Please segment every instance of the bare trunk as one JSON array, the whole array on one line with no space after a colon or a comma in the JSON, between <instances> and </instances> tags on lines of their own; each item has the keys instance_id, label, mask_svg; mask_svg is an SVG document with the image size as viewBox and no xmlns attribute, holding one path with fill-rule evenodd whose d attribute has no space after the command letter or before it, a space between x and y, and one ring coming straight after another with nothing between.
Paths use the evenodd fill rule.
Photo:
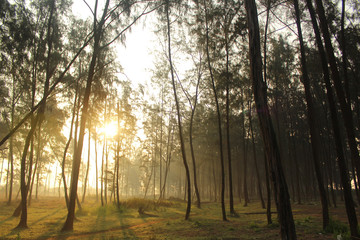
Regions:
<instances>
[{"instance_id":1,"label":"bare trunk","mask_svg":"<svg viewBox=\"0 0 360 240\"><path fill-rule=\"evenodd\" d=\"M294 0L295 13L298 32L298 36L300 45L301 60L302 74L302 80L305 90L305 95L307 106L307 116L310 129L311 141L313 160L318 186L322 207L323 225L324 231L329 224L329 218L328 201L325 190L323 181L323 177L320 168L320 136L315 123L317 120L316 113L314 109L313 98L311 94L310 79L308 73L306 62L305 49L302 34L300 14L298 0Z\"/></svg>"},{"instance_id":2,"label":"bare trunk","mask_svg":"<svg viewBox=\"0 0 360 240\"><path fill-rule=\"evenodd\" d=\"M275 200L277 206L280 229L282 239L296 239L295 227L293 218L288 190L281 162L279 149L277 143L275 134L269 112L266 95L266 86L263 80L262 71L262 64L260 44L260 38L257 9L256 7L255 0L246 0L245 3L249 33L249 40L251 76L253 83L253 88L256 106L264 143L272 177Z\"/></svg>"},{"instance_id":3,"label":"bare trunk","mask_svg":"<svg viewBox=\"0 0 360 240\"><path fill-rule=\"evenodd\" d=\"M172 83L174 95L176 106L177 111L177 115L179 134L183 163L185 168L187 184L187 207L185 216L185 220L188 220L189 218L191 207L191 189L190 174L186 156L185 148L182 130L182 125L180 112L180 108L178 100L176 88L175 81L173 66L171 55L171 41L170 26L169 7L169 3L167 0L165 8L166 7L167 26L168 48L168 53L170 68Z\"/></svg>"},{"instance_id":4,"label":"bare trunk","mask_svg":"<svg viewBox=\"0 0 360 240\"><path fill-rule=\"evenodd\" d=\"M258 167L257 160L256 150L254 137L252 123L251 111L252 113L251 107L251 103L249 103L250 108L249 109L249 118L250 130L252 142L252 147L253 151L255 168L257 180L258 189L260 197L261 203L262 208L265 209L265 203L263 197L261 183L261 181Z\"/></svg>"},{"instance_id":5,"label":"bare trunk","mask_svg":"<svg viewBox=\"0 0 360 240\"><path fill-rule=\"evenodd\" d=\"M82 114L81 118L79 136L78 144L74 155L73 164L71 183L70 199L69 204L68 214L64 225L61 231L69 231L73 230L73 223L75 215L75 202L77 194L78 181L80 165L81 161L82 150L83 144L88 111L89 99L91 91L91 87L94 75L97 58L100 51L100 41L103 29L103 25L105 21L105 18L109 4L109 0L107 0L105 4L104 11L102 17L97 26L96 14L97 10L97 2L96 2L94 18L94 47L89 69L86 87L83 102Z\"/></svg>"},{"instance_id":6,"label":"bare trunk","mask_svg":"<svg viewBox=\"0 0 360 240\"><path fill-rule=\"evenodd\" d=\"M339 87L340 82L333 50L324 11L321 0L316 0L317 8L319 16L321 29L322 29L325 45L327 51L325 52L321 39L320 32L316 20L315 12L311 1L307 0L307 5L311 16L321 59L325 83L326 83L327 95L328 98L332 122L336 145L337 157L340 173L341 180L343 187L343 191L345 199L345 203L351 234L354 238L359 236L357 228L358 224L353 199L351 193L351 187L344 155L343 150L336 111L336 107L331 87L327 61L328 58L331 69L336 91L339 99L346 126L347 125L346 121L349 116L352 123L352 115L348 116L346 104L344 106L344 98L342 90ZM325 54L326 54L327 52L327 59Z\"/></svg>"},{"instance_id":7,"label":"bare trunk","mask_svg":"<svg viewBox=\"0 0 360 240\"><path fill-rule=\"evenodd\" d=\"M88 177L90 165L90 158L91 136L91 119L89 119L88 134L89 134L88 139L88 150L87 159L88 157L86 172L84 183L84 189L82 197L82 201L80 202L84 203L85 201L86 191L87 187Z\"/></svg>"},{"instance_id":8,"label":"bare trunk","mask_svg":"<svg viewBox=\"0 0 360 240\"><path fill-rule=\"evenodd\" d=\"M209 35L208 16L206 4L206 0L204 0L205 14L206 39L206 49L208 68L209 69L212 86L212 88L214 95L216 107L217 115L218 130L219 138L220 164L221 162L221 201L222 215L223 221L227 221L225 207L225 168L224 164L223 147L222 133L221 120L220 106L219 105L215 82L213 75L213 72L211 64L209 48Z\"/></svg>"}]
</instances>

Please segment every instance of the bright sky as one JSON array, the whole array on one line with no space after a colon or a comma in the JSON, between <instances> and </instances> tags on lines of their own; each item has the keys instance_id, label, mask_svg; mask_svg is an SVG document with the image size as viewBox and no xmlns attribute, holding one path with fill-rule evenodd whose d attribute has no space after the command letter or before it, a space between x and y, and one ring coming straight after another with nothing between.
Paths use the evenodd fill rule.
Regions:
<instances>
[{"instance_id":1,"label":"bright sky","mask_svg":"<svg viewBox=\"0 0 360 240\"><path fill-rule=\"evenodd\" d=\"M118 52L118 59L124 70L125 75L136 85L136 83L143 83L151 78L149 71L153 66L153 62L151 52L156 46L155 42L156 38L152 27L153 19L150 14L139 19L136 25L132 26L131 30L126 32L126 45L123 45L118 42L114 42L113 46L115 45ZM85 18L90 16L91 12L84 2L81 0L74 0L73 9L74 14L79 17ZM88 4L93 8L95 0L87 0ZM104 0L99 0L101 7Z\"/></svg>"}]
</instances>

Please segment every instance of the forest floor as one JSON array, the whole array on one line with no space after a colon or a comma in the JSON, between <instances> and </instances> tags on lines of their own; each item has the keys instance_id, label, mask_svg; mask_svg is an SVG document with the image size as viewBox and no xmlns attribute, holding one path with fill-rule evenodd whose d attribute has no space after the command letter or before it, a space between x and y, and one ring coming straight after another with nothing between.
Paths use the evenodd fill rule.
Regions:
<instances>
[{"instance_id":1,"label":"forest floor","mask_svg":"<svg viewBox=\"0 0 360 240\"><path fill-rule=\"evenodd\" d=\"M279 226L276 222L276 214L272 214L274 223L268 226L264 209L262 209L259 202L252 202L246 207L239 203L234 206L238 216L228 216L228 221L222 221L220 203L203 203L201 210L192 205L190 220L184 221L186 204L180 201L163 201L156 204L149 200L134 199L123 202L119 210L113 203L103 207L94 200L89 199L83 205L81 210L77 210L77 219L74 223L74 232L60 233L67 214L66 206L63 199L46 197L39 200L33 200L32 204L28 209L28 228L21 230L14 229L19 222L19 218L11 216L17 204L16 202L9 206L4 201L0 202L0 239L279 239ZM337 233L326 233L322 231L321 212L321 204L292 204L298 239L336 239ZM330 214L336 228L341 230L346 224L346 213L343 205L337 208L330 208ZM141 205L144 214L138 213Z\"/></svg>"}]
</instances>

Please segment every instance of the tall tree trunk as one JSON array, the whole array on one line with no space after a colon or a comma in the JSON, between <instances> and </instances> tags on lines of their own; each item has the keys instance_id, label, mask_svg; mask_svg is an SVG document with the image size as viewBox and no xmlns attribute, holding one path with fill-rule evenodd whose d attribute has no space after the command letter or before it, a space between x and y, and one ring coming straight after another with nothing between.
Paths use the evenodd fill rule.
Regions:
<instances>
[{"instance_id":1,"label":"tall tree trunk","mask_svg":"<svg viewBox=\"0 0 360 240\"><path fill-rule=\"evenodd\" d=\"M88 158L86 171L84 183L84 188L83 190L82 201L80 202L84 203L85 201L86 192L88 179L90 164L90 159L91 139L91 119L89 119L88 134L89 134L88 139L88 151L87 158Z\"/></svg>"},{"instance_id":2,"label":"tall tree trunk","mask_svg":"<svg viewBox=\"0 0 360 240\"><path fill-rule=\"evenodd\" d=\"M93 29L94 33L94 45L92 57L90 64L85 92L83 102L82 114L81 119L80 125L79 138L76 150L74 155L73 162L70 197L68 213L66 220L62 229L62 231L69 231L73 230L73 223L75 215L75 202L77 194L78 181L80 165L86 124L88 111L89 99L91 91L91 87L94 75L97 58L99 54L100 50L100 40L102 35L103 29L103 25L105 21L109 4L109 0L107 0L104 7L103 14L101 19L98 23L96 18L97 8L97 0L95 6Z\"/></svg>"},{"instance_id":3,"label":"tall tree trunk","mask_svg":"<svg viewBox=\"0 0 360 240\"><path fill-rule=\"evenodd\" d=\"M319 16L320 24L321 31L324 39L326 52L329 63L336 94L339 102L342 115L344 122L345 128L347 135L348 143L350 150L352 163L354 164L358 174L357 173L358 182L360 182L360 157L357 143L355 137L354 123L352 114L350 106L350 103L346 101L346 96L344 95L343 88L340 75L337 64L337 61L334 54L334 50L332 45L326 17L322 2L322 0L316 0L317 11Z\"/></svg>"},{"instance_id":4,"label":"tall tree trunk","mask_svg":"<svg viewBox=\"0 0 360 240\"><path fill-rule=\"evenodd\" d=\"M231 150L230 131L230 101L229 92L230 84L231 78L230 80L229 63L229 46L228 31L228 27L225 27L225 40L226 62L226 126L227 154L228 158L229 186L229 194L230 214L235 214L234 206L233 193L232 168ZM227 4L227 1L224 2ZM224 21L227 22L227 20Z\"/></svg>"},{"instance_id":5,"label":"tall tree trunk","mask_svg":"<svg viewBox=\"0 0 360 240\"><path fill-rule=\"evenodd\" d=\"M13 181L14 171L13 154L13 137L10 137L9 144L9 154L10 172L9 190L9 192L7 204L8 205L10 205L12 200ZM13 119L14 111L12 108L12 119ZM13 120L11 122L12 126L13 124Z\"/></svg>"},{"instance_id":6,"label":"tall tree trunk","mask_svg":"<svg viewBox=\"0 0 360 240\"><path fill-rule=\"evenodd\" d=\"M166 152L165 171L164 176L164 180L163 184L161 188L161 195L164 199L165 197L165 193L167 177L170 166L171 154L172 150L173 138L173 133L172 129L173 127L171 123L171 115L169 115L168 135L167 142Z\"/></svg>"},{"instance_id":7,"label":"tall tree trunk","mask_svg":"<svg viewBox=\"0 0 360 240\"><path fill-rule=\"evenodd\" d=\"M168 50L168 55L170 67L171 76L174 95L176 105L177 113L178 126L179 130L179 134L183 163L185 168L187 183L187 207L185 216L185 220L188 220L189 218L191 207L191 187L190 174L188 165L186 157L185 147L184 142L182 130L182 124L181 120L180 107L177 95L174 73L173 65L171 55L171 40L170 27L169 6L169 0L167 0L165 6L166 10L167 26Z\"/></svg>"},{"instance_id":8,"label":"tall tree trunk","mask_svg":"<svg viewBox=\"0 0 360 240\"><path fill-rule=\"evenodd\" d=\"M267 203L266 210L267 220L268 224L272 224L271 209L271 191L270 180L268 163L265 150L264 151L264 158L265 174L266 180L267 198Z\"/></svg>"},{"instance_id":9,"label":"tall tree trunk","mask_svg":"<svg viewBox=\"0 0 360 240\"><path fill-rule=\"evenodd\" d=\"M212 86L212 88L214 95L216 107L217 115L218 130L219 140L220 160L221 166L221 199L222 215L223 221L227 221L225 207L225 170L224 161L222 133L221 120L221 115L220 108L218 100L217 92L214 79L210 56L209 47L209 35L208 16L207 9L206 0L204 0L205 14L206 39L206 51L208 67L210 75Z\"/></svg>"},{"instance_id":10,"label":"tall tree trunk","mask_svg":"<svg viewBox=\"0 0 360 240\"><path fill-rule=\"evenodd\" d=\"M242 94L244 98L243 97L241 105L242 107L243 119L242 123L243 133L243 189L244 201L244 205L242 206L246 207L250 201L249 199L247 181L247 146L246 137L247 137L245 125L245 114L244 103L245 99L244 94Z\"/></svg>"},{"instance_id":11,"label":"tall tree trunk","mask_svg":"<svg viewBox=\"0 0 360 240\"><path fill-rule=\"evenodd\" d=\"M116 172L114 172L114 174L116 173L116 195L117 207L120 208L119 188L119 174L120 150L120 110L119 101L117 104L117 138L116 155L116 160L115 158L116 164Z\"/></svg>"},{"instance_id":12,"label":"tall tree trunk","mask_svg":"<svg viewBox=\"0 0 360 240\"><path fill-rule=\"evenodd\" d=\"M102 153L101 165L101 169L100 186L100 194L101 202L101 206L104 206L104 198L103 194L104 190L104 159L106 144L106 139L104 134L103 146Z\"/></svg>"},{"instance_id":13,"label":"tall tree trunk","mask_svg":"<svg viewBox=\"0 0 360 240\"><path fill-rule=\"evenodd\" d=\"M251 114L252 112L251 107L251 103L249 103L249 120L250 130L252 142L252 147L253 151L255 168L257 180L258 189L260 197L261 203L262 208L265 209L265 203L263 197L261 183L261 181L258 167L257 160L256 149L254 137L252 122L252 118Z\"/></svg>"},{"instance_id":14,"label":"tall tree trunk","mask_svg":"<svg viewBox=\"0 0 360 240\"><path fill-rule=\"evenodd\" d=\"M8 160L10 163L10 173L9 192L9 196L8 200L7 205L10 205L12 200L13 183L14 173L14 164L13 153L14 155L13 148L14 144L13 141L13 137L11 136L9 140L9 151ZM12 130L14 126L15 108L15 79L13 79L13 84L12 89L13 87L12 93L11 112L11 119L10 126Z\"/></svg>"},{"instance_id":15,"label":"tall tree trunk","mask_svg":"<svg viewBox=\"0 0 360 240\"><path fill-rule=\"evenodd\" d=\"M319 14L320 24L322 30L326 48L326 53L321 40L320 32L317 23L314 9L311 0L307 0L307 5L310 13L318 47L321 59L325 83L326 84L327 94L330 110L335 140L338 164L340 172L340 176L343 187L343 192L345 200L345 204L352 237L357 237L359 236L357 228L358 224L353 199L351 193L351 187L344 155L339 128L339 123L337 117L335 103L330 82L327 59L329 60L336 91L339 99L344 119L346 123L346 116L349 117L345 112L346 107L343 102L344 98L341 101L341 96L344 97L341 89L338 89L339 85L339 76L332 47L326 19L321 0L316 0L318 13ZM327 58L325 57L327 52ZM352 121L351 114L350 117Z\"/></svg>"},{"instance_id":16,"label":"tall tree trunk","mask_svg":"<svg viewBox=\"0 0 360 240\"><path fill-rule=\"evenodd\" d=\"M32 122L31 120L31 128L26 138L22 155L21 162L21 205L21 216L19 224L16 228L27 228L27 202L28 186L26 183L25 178L26 160L28 149L34 133L36 129L38 123L40 127L43 119L43 115L45 111L46 102L45 100L40 107L38 111L36 116ZM49 90L49 84L52 73L50 67L50 58L52 50L53 31L51 31L52 27L54 8L55 10L55 0L50 3L50 12L47 31L47 45L48 47L47 52L46 73L46 77L44 85L44 92L43 96L46 97ZM30 165L29 169L32 167Z\"/></svg>"},{"instance_id":17,"label":"tall tree trunk","mask_svg":"<svg viewBox=\"0 0 360 240\"><path fill-rule=\"evenodd\" d=\"M288 190L281 162L279 149L277 144L276 137L269 112L266 95L266 86L263 80L262 71L262 64L260 44L260 38L257 9L256 7L255 0L246 0L245 3L249 33L249 40L251 76L253 87L255 101L264 143L272 177L273 187L275 197L275 201L277 206L280 229L282 239L296 239L295 227L293 218Z\"/></svg>"},{"instance_id":18,"label":"tall tree trunk","mask_svg":"<svg viewBox=\"0 0 360 240\"><path fill-rule=\"evenodd\" d=\"M95 147L94 145L95 155L95 170L96 186L96 201L97 203L99 199L98 192L98 158L97 153L98 155L97 146L97 132L96 127L95 125L94 137Z\"/></svg>"},{"instance_id":19,"label":"tall tree trunk","mask_svg":"<svg viewBox=\"0 0 360 240\"><path fill-rule=\"evenodd\" d=\"M63 157L61 165L61 174L64 188L64 192L65 200L67 208L69 207L69 199L67 187L65 172L65 167L67 151L70 145L72 139L73 131L73 127L75 119L76 112L77 107L76 107L78 102L80 102L80 95L78 100L78 83L76 83L76 88L74 100L74 106L73 108L71 121L70 128L69 137L66 143L64 150ZM77 79L80 80L80 79L81 78Z\"/></svg>"},{"instance_id":20,"label":"tall tree trunk","mask_svg":"<svg viewBox=\"0 0 360 240\"><path fill-rule=\"evenodd\" d=\"M173 126L172 125L172 124L169 124L168 139L167 148L166 153L167 151L167 156L165 172L164 176L164 180L162 188L162 194L165 199L165 193L167 178L170 167L172 151L173 141L174 135L174 131L172 131ZM169 118L171 118L170 116ZM168 122L170 123L170 121Z\"/></svg>"},{"instance_id":21,"label":"tall tree trunk","mask_svg":"<svg viewBox=\"0 0 360 240\"><path fill-rule=\"evenodd\" d=\"M329 224L328 198L327 200L326 192L324 187L323 178L320 167L320 136L318 131L315 125L317 118L314 108L313 98L311 92L310 79L308 73L306 62L305 50L302 33L301 24L299 5L298 0L294 0L294 4L296 20L297 27L298 31L298 35L300 46L302 77L301 77L305 90L305 95L307 106L307 114L308 122L310 129L311 141L313 160L318 186L322 207L323 225L324 231Z\"/></svg>"}]
</instances>

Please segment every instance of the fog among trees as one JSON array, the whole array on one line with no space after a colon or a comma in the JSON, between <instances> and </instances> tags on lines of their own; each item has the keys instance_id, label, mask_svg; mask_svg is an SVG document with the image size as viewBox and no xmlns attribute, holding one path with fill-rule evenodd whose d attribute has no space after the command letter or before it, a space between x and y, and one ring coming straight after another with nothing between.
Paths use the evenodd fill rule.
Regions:
<instances>
[{"instance_id":1,"label":"fog among trees","mask_svg":"<svg viewBox=\"0 0 360 240\"><path fill-rule=\"evenodd\" d=\"M66 205L67 216L61 223L61 232L73 231L77 209L90 200L102 207L113 204L120 210L125 200L183 201L183 219L192 220L191 212L210 202L218 203L219 220L226 221L239 216L239 208L257 201L268 224L278 221L279 239L297 239L297 229L291 205L317 204L323 230L333 223L331 210L342 205L352 239L359 239L357 216L360 199L360 81L360 3L355 0L298 0L190 1L74 0L84 14L80 16L73 13L71 0L12 1L0 0L0 154L0 200L13 209L18 222L17 229L32 228L28 221L29 209L34 200L50 197L60 198ZM128 38L134 31L138 37L142 33L154 35L154 43L136 39L136 44L153 47L146 53L131 56L119 54L129 43ZM127 58L151 61L149 69L133 66L140 73L125 71ZM138 207L139 214L144 214L145 209Z\"/></svg>"}]
</instances>

